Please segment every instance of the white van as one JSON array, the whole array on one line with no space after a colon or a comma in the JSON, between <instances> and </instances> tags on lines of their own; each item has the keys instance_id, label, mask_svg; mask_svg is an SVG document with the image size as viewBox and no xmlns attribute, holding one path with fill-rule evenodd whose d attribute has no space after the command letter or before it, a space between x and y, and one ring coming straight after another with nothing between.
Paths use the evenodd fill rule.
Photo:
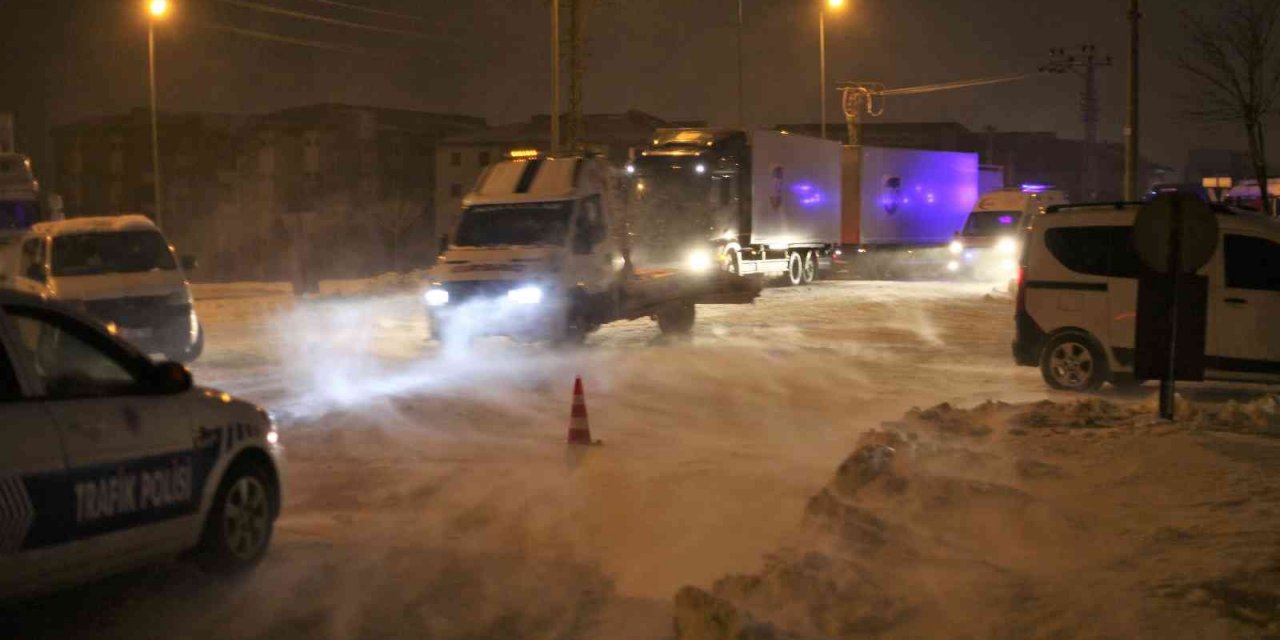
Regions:
<instances>
[{"instance_id":1,"label":"white van","mask_svg":"<svg viewBox=\"0 0 1280 640\"><path fill-rule=\"evenodd\" d=\"M1056 206L1034 220L1020 266L1013 354L1018 365L1040 367L1046 383L1055 388L1079 391L1094 390L1105 382L1122 385L1132 383L1140 263L1133 248L1133 225L1141 204ZM1268 218L1236 209L1214 206L1220 228L1217 253L1198 273L1209 279L1206 339L1207 380L1280 382L1280 293L1280 224Z\"/></svg>"},{"instance_id":2,"label":"white van","mask_svg":"<svg viewBox=\"0 0 1280 640\"><path fill-rule=\"evenodd\" d=\"M984 194L975 205L963 228L957 232L949 248L952 258L947 267L951 272L983 279L1005 280L1013 278L1016 274L1022 232L1030 225L1033 216L1044 212L1047 207L1068 203L1065 192L1038 185L1024 185L1019 187L1001 189Z\"/></svg>"},{"instance_id":3,"label":"white van","mask_svg":"<svg viewBox=\"0 0 1280 640\"><path fill-rule=\"evenodd\" d=\"M188 257L179 262L165 237L148 218L139 214L107 217L90 217L35 224L30 230L7 233L0 237L0 287L53 298L79 307L148 354L161 354L169 360L186 363L199 357L203 349L203 333L197 317L185 271L195 267L194 260Z\"/></svg>"}]
</instances>

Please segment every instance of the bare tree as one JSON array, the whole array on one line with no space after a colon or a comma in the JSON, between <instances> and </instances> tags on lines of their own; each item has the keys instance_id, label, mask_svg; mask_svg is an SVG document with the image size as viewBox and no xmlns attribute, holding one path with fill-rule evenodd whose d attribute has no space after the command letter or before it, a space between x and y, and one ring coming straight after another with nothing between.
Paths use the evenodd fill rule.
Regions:
<instances>
[{"instance_id":1,"label":"bare tree","mask_svg":"<svg viewBox=\"0 0 1280 640\"><path fill-rule=\"evenodd\" d=\"M1187 11L1183 13L1183 27L1189 41L1177 64L1191 77L1195 84L1190 115L1206 121L1242 125L1247 135L1253 169L1258 182L1264 211L1270 211L1266 149L1266 125L1280 104L1280 0L1220 0L1212 12L1198 13Z\"/></svg>"}]
</instances>

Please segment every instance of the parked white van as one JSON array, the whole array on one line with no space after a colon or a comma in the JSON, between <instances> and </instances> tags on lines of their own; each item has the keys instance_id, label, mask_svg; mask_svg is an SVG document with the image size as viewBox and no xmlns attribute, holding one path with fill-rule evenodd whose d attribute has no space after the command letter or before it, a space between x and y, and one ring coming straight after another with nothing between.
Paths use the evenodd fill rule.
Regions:
<instances>
[{"instance_id":1,"label":"parked white van","mask_svg":"<svg viewBox=\"0 0 1280 640\"><path fill-rule=\"evenodd\" d=\"M99 320L147 354L161 354L167 359L184 363L194 361L203 351L203 333L197 317L185 271L196 267L193 258L178 260L165 237L148 218L139 214L105 217L90 217L35 224L30 230L9 232L0 237L0 286L70 303Z\"/></svg>"},{"instance_id":2,"label":"parked white van","mask_svg":"<svg viewBox=\"0 0 1280 640\"><path fill-rule=\"evenodd\" d=\"M1035 218L1021 259L1013 353L1018 365L1040 367L1045 382L1053 388L1080 391L1094 390L1107 381L1122 385L1132 382L1140 263L1133 247L1133 225L1141 204L1097 204L1051 207L1046 214ZM1280 382L1280 265L1280 224L1271 219L1237 209L1214 206L1220 228L1217 252L1198 273L1209 279L1206 339L1207 380Z\"/></svg>"},{"instance_id":3,"label":"parked white van","mask_svg":"<svg viewBox=\"0 0 1280 640\"><path fill-rule=\"evenodd\" d=\"M1006 280L1015 277L1022 234L1034 216L1043 213L1047 207L1068 203L1065 192L1031 184L996 190L981 196L966 220L964 227L957 231L949 248L952 258L948 265L949 271L982 279Z\"/></svg>"}]
</instances>

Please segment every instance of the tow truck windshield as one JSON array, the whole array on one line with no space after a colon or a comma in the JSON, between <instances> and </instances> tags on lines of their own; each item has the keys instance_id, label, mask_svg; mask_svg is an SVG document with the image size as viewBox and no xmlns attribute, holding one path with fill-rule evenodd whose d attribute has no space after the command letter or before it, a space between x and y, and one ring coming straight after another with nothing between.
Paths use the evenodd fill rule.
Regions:
<instances>
[{"instance_id":1,"label":"tow truck windshield","mask_svg":"<svg viewBox=\"0 0 1280 640\"><path fill-rule=\"evenodd\" d=\"M971 213L965 225L962 235L974 237L998 235L1003 232L1012 232L1017 230L1021 216L1021 212L1015 211L983 211Z\"/></svg>"},{"instance_id":2,"label":"tow truck windshield","mask_svg":"<svg viewBox=\"0 0 1280 640\"><path fill-rule=\"evenodd\" d=\"M573 208L573 202L488 205L471 206L464 211L454 244L467 247L519 246L561 246L565 241Z\"/></svg>"},{"instance_id":3,"label":"tow truck windshield","mask_svg":"<svg viewBox=\"0 0 1280 640\"><path fill-rule=\"evenodd\" d=\"M154 231L124 231L107 233L88 233L57 236L52 243L52 270L54 276L79 276L115 273L130 273L176 269L176 262L170 249L162 235Z\"/></svg>"}]
</instances>

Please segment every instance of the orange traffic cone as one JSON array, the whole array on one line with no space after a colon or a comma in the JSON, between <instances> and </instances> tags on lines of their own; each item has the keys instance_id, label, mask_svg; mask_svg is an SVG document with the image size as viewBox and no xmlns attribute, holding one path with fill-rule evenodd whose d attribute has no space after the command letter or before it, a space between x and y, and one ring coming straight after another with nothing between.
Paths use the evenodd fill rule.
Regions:
<instances>
[{"instance_id":1,"label":"orange traffic cone","mask_svg":"<svg viewBox=\"0 0 1280 640\"><path fill-rule=\"evenodd\" d=\"M580 376L575 376L573 401L567 439L568 444L579 445L589 445L594 444L591 438L586 406L584 396L582 380Z\"/></svg>"}]
</instances>

